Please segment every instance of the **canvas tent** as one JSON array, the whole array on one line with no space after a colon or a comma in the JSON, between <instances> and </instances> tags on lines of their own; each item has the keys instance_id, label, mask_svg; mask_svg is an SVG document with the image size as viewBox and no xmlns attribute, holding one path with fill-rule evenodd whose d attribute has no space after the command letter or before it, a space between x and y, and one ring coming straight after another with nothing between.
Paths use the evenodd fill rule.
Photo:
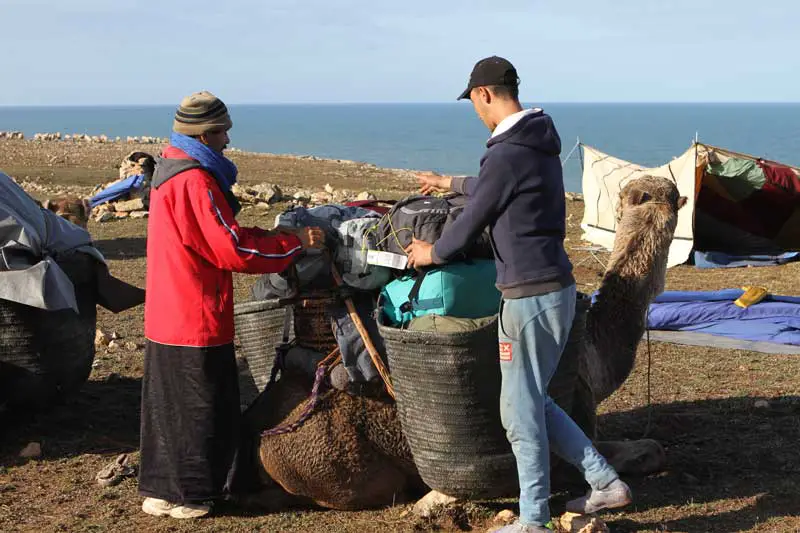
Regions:
<instances>
[{"instance_id":1,"label":"canvas tent","mask_svg":"<svg viewBox=\"0 0 800 533\"><path fill-rule=\"evenodd\" d=\"M724 252L733 255L778 254L788 250L800 250L800 169L701 143L694 143L686 152L660 167L648 168L611 156L587 145L582 145L583 165L582 185L585 205L582 227L585 240L610 249L613 245L616 227L615 214L619 191L629 181L646 174L665 177L675 182L681 194L688 199L686 206L680 210L674 239L669 252L668 267L687 262L693 250Z\"/></svg>"}]
</instances>

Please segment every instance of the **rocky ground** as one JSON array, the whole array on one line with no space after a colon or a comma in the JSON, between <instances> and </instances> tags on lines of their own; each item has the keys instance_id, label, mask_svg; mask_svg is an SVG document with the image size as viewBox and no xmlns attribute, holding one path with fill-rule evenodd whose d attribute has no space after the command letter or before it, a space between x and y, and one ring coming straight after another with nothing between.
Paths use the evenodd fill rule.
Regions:
<instances>
[{"instance_id":1,"label":"rocky ground","mask_svg":"<svg viewBox=\"0 0 800 533\"><path fill-rule=\"evenodd\" d=\"M796 487L800 474L800 423L800 358L769 354L643 342L634 372L622 388L601 406L600 431L606 439L656 438L666 446L668 462L665 472L629 480L637 503L624 511L602 515L612 531L728 532L733 531L783 532L800 531L800 506ZM468 503L445 510L428 518L416 518L405 505L360 512L339 512L305 509L262 515L225 507L217 517L191 523L155 519L140 512L134 477L107 489L93 481L99 469L124 451L137 460L139 391L142 372L142 308L116 315L100 309L98 324L103 333L91 377L81 393L50 412L32 419L0 420L0 531L187 531L326 531L335 532L410 531L485 531L499 525L498 512L515 509L513 500ZM415 189L409 171L383 169L362 163L234 152L229 155L239 165L241 190L256 197L238 218L245 225L271 226L276 214L300 201L312 201L311 193L341 194L333 199L369 192L379 198L400 198ZM95 186L117 179L116 166L132 149L157 154L159 145L0 139L0 169L22 182L40 200L58 191L88 196ZM780 294L800 295L800 262L781 267L701 271L687 265L668 271L667 289L706 290L761 284ZM116 276L143 287L147 219L127 218L101 223L91 220L88 228ZM583 202L568 201L568 250L574 262L580 291L590 292L598 287L602 265L579 245ZM255 277L242 275L235 278L237 300L244 301ZM562 510L567 494L555 495L553 511ZM280 200L272 197L273 185L281 190ZM294 198L299 190L308 193L307 198Z\"/></svg>"}]
</instances>

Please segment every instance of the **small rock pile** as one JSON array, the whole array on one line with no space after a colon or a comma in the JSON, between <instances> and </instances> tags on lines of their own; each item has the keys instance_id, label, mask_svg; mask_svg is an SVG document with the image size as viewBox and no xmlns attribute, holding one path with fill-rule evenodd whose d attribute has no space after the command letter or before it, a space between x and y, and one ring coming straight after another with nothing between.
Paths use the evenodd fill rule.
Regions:
<instances>
[{"instance_id":1,"label":"small rock pile","mask_svg":"<svg viewBox=\"0 0 800 533\"><path fill-rule=\"evenodd\" d=\"M99 205L92 209L91 214L92 219L96 222L101 223L128 218L148 218L148 211L142 198L133 198L135 199L107 203Z\"/></svg>"},{"instance_id":2,"label":"small rock pile","mask_svg":"<svg viewBox=\"0 0 800 533\"><path fill-rule=\"evenodd\" d=\"M24 134L20 131L0 131L0 139L19 140L24 139Z\"/></svg>"},{"instance_id":3,"label":"small rock pile","mask_svg":"<svg viewBox=\"0 0 800 533\"><path fill-rule=\"evenodd\" d=\"M50 141L61 140L62 136L61 132L57 132L55 133L38 133L34 134L33 141Z\"/></svg>"},{"instance_id":4,"label":"small rock pile","mask_svg":"<svg viewBox=\"0 0 800 533\"><path fill-rule=\"evenodd\" d=\"M155 136L127 136L124 140L121 136L111 137L104 135L91 135L83 133L75 133L62 135L62 132L44 132L42 133L35 133L32 140L37 141L61 141L82 142L99 144L114 143L143 144L165 144L169 142L169 139ZM24 132L19 131L0 131L0 140L6 139L13 140L25 140Z\"/></svg>"},{"instance_id":5,"label":"small rock pile","mask_svg":"<svg viewBox=\"0 0 800 533\"><path fill-rule=\"evenodd\" d=\"M367 190L356 195L354 192L345 189L337 190L327 183L322 191L313 191L306 189L299 189L292 193L284 193L279 186L267 183L261 183L250 186L234 185L232 192L243 205L243 208L252 207L268 208L277 202L287 202L308 207L329 204L341 204L353 200L377 200L376 196Z\"/></svg>"},{"instance_id":6,"label":"small rock pile","mask_svg":"<svg viewBox=\"0 0 800 533\"><path fill-rule=\"evenodd\" d=\"M572 201L583 202L583 194L581 193L567 192L565 194L565 199L568 201Z\"/></svg>"},{"instance_id":7,"label":"small rock pile","mask_svg":"<svg viewBox=\"0 0 800 533\"><path fill-rule=\"evenodd\" d=\"M97 222L106 222L126 218L147 218L149 208L150 180L155 168L155 160L151 155L144 152L135 151L128 154L120 164L118 179L104 185L96 187L92 192L92 196L132 176L141 175L146 176L140 187L119 200L109 202L99 205L92 209L91 217Z\"/></svg>"},{"instance_id":8,"label":"small rock pile","mask_svg":"<svg viewBox=\"0 0 800 533\"><path fill-rule=\"evenodd\" d=\"M165 137L164 138L148 136L132 136L134 137L128 136L125 141L129 144L165 144L169 142L169 139ZM116 137L117 142L121 141L120 137Z\"/></svg>"}]
</instances>

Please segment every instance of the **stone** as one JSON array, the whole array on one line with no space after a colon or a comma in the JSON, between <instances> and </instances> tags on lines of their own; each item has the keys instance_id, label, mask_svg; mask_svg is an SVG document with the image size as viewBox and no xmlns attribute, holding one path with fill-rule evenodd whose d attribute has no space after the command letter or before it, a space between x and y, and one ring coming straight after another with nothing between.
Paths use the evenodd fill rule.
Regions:
<instances>
[{"instance_id":1,"label":"stone","mask_svg":"<svg viewBox=\"0 0 800 533\"><path fill-rule=\"evenodd\" d=\"M326 183L323 190L329 194L333 194L334 193L334 189L331 185Z\"/></svg>"},{"instance_id":2,"label":"stone","mask_svg":"<svg viewBox=\"0 0 800 533\"><path fill-rule=\"evenodd\" d=\"M559 524L563 530L569 533L609 533L610 531L606 524L598 518L587 515L582 515L568 512L560 517Z\"/></svg>"},{"instance_id":3,"label":"stone","mask_svg":"<svg viewBox=\"0 0 800 533\"><path fill-rule=\"evenodd\" d=\"M258 200L265 201L271 204L278 202L283 198L283 194L281 190L277 185L266 183L259 183L245 192L255 196Z\"/></svg>"},{"instance_id":4,"label":"stone","mask_svg":"<svg viewBox=\"0 0 800 533\"><path fill-rule=\"evenodd\" d=\"M754 401L754 407L760 409L766 409L770 407L770 403L767 400L761 399Z\"/></svg>"},{"instance_id":5,"label":"stone","mask_svg":"<svg viewBox=\"0 0 800 533\"><path fill-rule=\"evenodd\" d=\"M372 193L368 191L362 191L356 198L357 201L372 201L377 200L377 197Z\"/></svg>"},{"instance_id":6,"label":"stone","mask_svg":"<svg viewBox=\"0 0 800 533\"><path fill-rule=\"evenodd\" d=\"M130 214L129 212L123 211L115 211L112 216L116 219L122 219L129 218Z\"/></svg>"},{"instance_id":7,"label":"stone","mask_svg":"<svg viewBox=\"0 0 800 533\"><path fill-rule=\"evenodd\" d=\"M565 199L569 201L577 201L582 202L583 200L583 196L581 193L567 192L565 194Z\"/></svg>"},{"instance_id":8,"label":"stone","mask_svg":"<svg viewBox=\"0 0 800 533\"><path fill-rule=\"evenodd\" d=\"M124 343L124 347L127 351L131 351L132 352L137 350L139 345L135 342L131 341L128 341Z\"/></svg>"},{"instance_id":9,"label":"stone","mask_svg":"<svg viewBox=\"0 0 800 533\"><path fill-rule=\"evenodd\" d=\"M120 350L120 344L115 340L111 340L107 346L106 350L110 353L114 353Z\"/></svg>"},{"instance_id":10,"label":"stone","mask_svg":"<svg viewBox=\"0 0 800 533\"><path fill-rule=\"evenodd\" d=\"M96 348L104 347L109 345L110 340L106 334L100 329L96 329L95 341L94 342Z\"/></svg>"},{"instance_id":11,"label":"stone","mask_svg":"<svg viewBox=\"0 0 800 533\"><path fill-rule=\"evenodd\" d=\"M145 210L144 202L142 198L136 198L129 200L116 202L114 206L116 211L122 211L127 212Z\"/></svg>"},{"instance_id":12,"label":"stone","mask_svg":"<svg viewBox=\"0 0 800 533\"><path fill-rule=\"evenodd\" d=\"M456 498L446 495L434 490L432 490L418 501L417 501L413 507L413 511L418 517L426 518L430 517L435 511L438 508L450 505L456 502Z\"/></svg>"},{"instance_id":13,"label":"stone","mask_svg":"<svg viewBox=\"0 0 800 533\"><path fill-rule=\"evenodd\" d=\"M98 213L95 218L95 222L102 223L107 222L115 219L114 213L109 211L103 211L105 212Z\"/></svg>"},{"instance_id":14,"label":"stone","mask_svg":"<svg viewBox=\"0 0 800 533\"><path fill-rule=\"evenodd\" d=\"M41 444L37 442L30 442L19 452L19 456L23 458L33 458L40 457L42 453Z\"/></svg>"},{"instance_id":15,"label":"stone","mask_svg":"<svg viewBox=\"0 0 800 533\"><path fill-rule=\"evenodd\" d=\"M148 211L134 211L129 214L129 217L139 219L148 218L149 214Z\"/></svg>"},{"instance_id":16,"label":"stone","mask_svg":"<svg viewBox=\"0 0 800 533\"><path fill-rule=\"evenodd\" d=\"M508 509L504 509L497 514L494 519L494 522L500 522L506 524L513 522L517 518L514 512Z\"/></svg>"},{"instance_id":17,"label":"stone","mask_svg":"<svg viewBox=\"0 0 800 533\"><path fill-rule=\"evenodd\" d=\"M328 193L324 192L316 192L311 194L310 199L311 202L317 204L325 204L330 203L331 197Z\"/></svg>"}]
</instances>

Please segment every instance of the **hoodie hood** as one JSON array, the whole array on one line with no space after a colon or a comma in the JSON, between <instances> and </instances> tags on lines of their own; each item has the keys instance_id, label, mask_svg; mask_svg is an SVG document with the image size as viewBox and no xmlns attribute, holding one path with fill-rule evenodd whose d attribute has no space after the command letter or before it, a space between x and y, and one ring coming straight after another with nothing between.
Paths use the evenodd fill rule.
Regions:
<instances>
[{"instance_id":1,"label":"hoodie hood","mask_svg":"<svg viewBox=\"0 0 800 533\"><path fill-rule=\"evenodd\" d=\"M561 154L561 141L551 117L540 110L521 116L518 122L505 132L491 138L487 143L487 148L499 143L509 143L527 147L550 155L557 156Z\"/></svg>"},{"instance_id":2,"label":"hoodie hood","mask_svg":"<svg viewBox=\"0 0 800 533\"><path fill-rule=\"evenodd\" d=\"M157 189L172 178L188 170L195 169L200 169L208 173L208 171L196 160L187 157L185 153L174 147L168 146L161 155L156 158L156 163L151 184L152 188ZM231 190L220 187L221 191L232 210L235 216L241 209L241 204Z\"/></svg>"},{"instance_id":3,"label":"hoodie hood","mask_svg":"<svg viewBox=\"0 0 800 533\"><path fill-rule=\"evenodd\" d=\"M155 169L151 183L152 187L157 189L171 178L185 171L196 168L203 168L196 160L180 158L170 158L159 156L156 159Z\"/></svg>"}]
</instances>

